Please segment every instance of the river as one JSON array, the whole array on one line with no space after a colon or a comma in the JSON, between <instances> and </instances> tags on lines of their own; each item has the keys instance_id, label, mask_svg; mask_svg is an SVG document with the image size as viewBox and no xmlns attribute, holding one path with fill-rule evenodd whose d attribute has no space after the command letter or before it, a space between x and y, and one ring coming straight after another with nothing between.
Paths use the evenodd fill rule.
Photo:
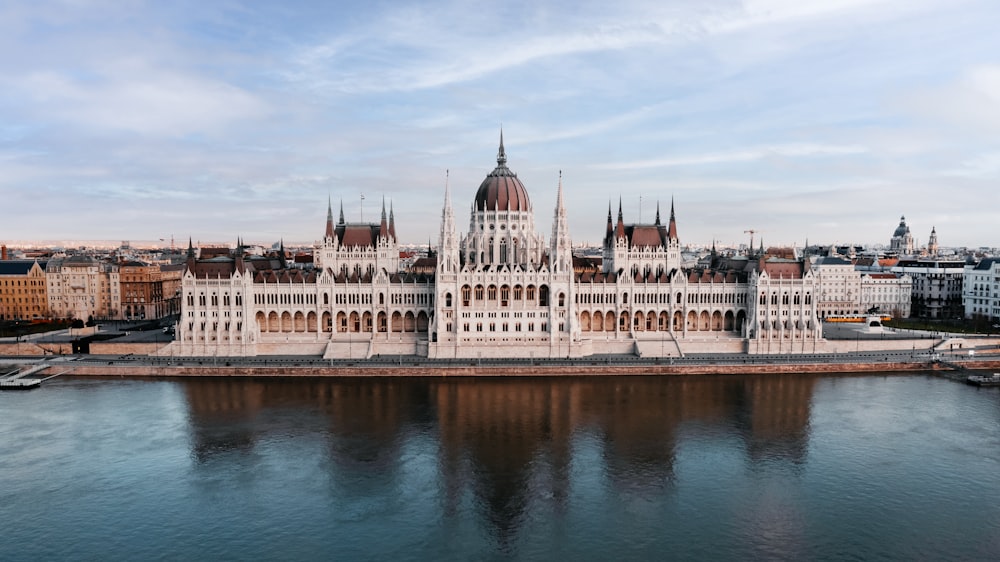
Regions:
<instances>
[{"instance_id":1,"label":"river","mask_svg":"<svg viewBox=\"0 0 1000 562\"><path fill-rule=\"evenodd\" d=\"M1000 558L1000 389L979 389L925 374L878 376L795 375L469 379L55 379L30 392L0 392L0 556L1 560L300 559L375 560L983 560Z\"/></svg>"}]
</instances>

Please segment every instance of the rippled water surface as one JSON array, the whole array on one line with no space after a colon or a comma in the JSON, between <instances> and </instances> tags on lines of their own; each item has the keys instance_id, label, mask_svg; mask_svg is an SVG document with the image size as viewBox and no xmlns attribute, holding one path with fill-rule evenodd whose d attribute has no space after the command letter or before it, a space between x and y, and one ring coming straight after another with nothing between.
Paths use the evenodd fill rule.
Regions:
<instances>
[{"instance_id":1,"label":"rippled water surface","mask_svg":"<svg viewBox=\"0 0 1000 562\"><path fill-rule=\"evenodd\" d=\"M1000 390L974 388L926 375L825 377L778 375L745 377L466 379L251 380L223 379L165 381L56 379L33 391L0 394L0 560L289 559L505 560L510 559L631 560L654 559L729 560L984 560L1000 558Z\"/></svg>"}]
</instances>

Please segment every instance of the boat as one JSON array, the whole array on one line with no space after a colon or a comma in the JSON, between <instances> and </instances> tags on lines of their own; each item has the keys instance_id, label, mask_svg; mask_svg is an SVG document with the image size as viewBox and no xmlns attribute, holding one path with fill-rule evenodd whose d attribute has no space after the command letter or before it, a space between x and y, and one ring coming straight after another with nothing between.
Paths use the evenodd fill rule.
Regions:
<instances>
[{"instance_id":1,"label":"boat","mask_svg":"<svg viewBox=\"0 0 1000 562\"><path fill-rule=\"evenodd\" d=\"M1000 386L1000 373L994 373L991 375L973 375L968 377L966 383L977 386Z\"/></svg>"}]
</instances>

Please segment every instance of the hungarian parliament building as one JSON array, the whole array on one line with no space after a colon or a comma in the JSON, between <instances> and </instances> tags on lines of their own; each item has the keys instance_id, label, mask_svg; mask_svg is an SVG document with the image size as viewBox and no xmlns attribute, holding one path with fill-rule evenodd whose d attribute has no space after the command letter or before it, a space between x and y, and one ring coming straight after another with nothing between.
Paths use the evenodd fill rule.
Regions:
<instances>
[{"instance_id":1,"label":"hungarian parliament building","mask_svg":"<svg viewBox=\"0 0 1000 562\"><path fill-rule=\"evenodd\" d=\"M616 354L646 357L673 357L702 352L765 353L812 353L824 342L817 310L819 281L807 262L789 250L760 252L745 256L710 256L693 267L682 267L681 250L673 202L666 222L658 209L653 223L626 223L619 203L617 218L609 207L601 257L573 256L561 176L548 241L536 228L529 192L508 165L502 135L495 168L487 174L472 200L468 232L458 234L449 185L446 181L438 242L430 256L403 267L393 210L377 223L347 223L342 212L336 221L329 202L324 237L314 248L312 264L288 263L283 249L274 257L249 256L240 242L234 250L196 252L189 244L187 264L182 280L182 309L175 340L164 353L185 356L303 355L330 359L416 356L434 359L475 358L571 358Z\"/></svg>"}]
</instances>

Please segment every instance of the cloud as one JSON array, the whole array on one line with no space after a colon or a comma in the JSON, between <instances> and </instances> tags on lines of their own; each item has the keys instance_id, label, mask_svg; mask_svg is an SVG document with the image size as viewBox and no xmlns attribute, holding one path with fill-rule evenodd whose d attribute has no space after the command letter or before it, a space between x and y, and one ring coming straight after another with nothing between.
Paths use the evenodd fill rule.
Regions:
<instances>
[{"instance_id":1,"label":"cloud","mask_svg":"<svg viewBox=\"0 0 1000 562\"><path fill-rule=\"evenodd\" d=\"M100 75L89 78L79 78L53 71L39 71L9 80L20 95L29 100L36 119L69 123L95 131L125 131L147 135L163 135L176 136L215 133L229 125L249 119L256 119L268 114L267 104L253 94L227 83L183 72L154 68L141 61L132 60L106 66Z\"/></svg>"},{"instance_id":2,"label":"cloud","mask_svg":"<svg viewBox=\"0 0 1000 562\"><path fill-rule=\"evenodd\" d=\"M927 88L902 96L902 105L914 117L949 127L956 127L966 132L994 136L1000 132L1000 64L983 64L967 68L957 80L943 86Z\"/></svg>"},{"instance_id":3,"label":"cloud","mask_svg":"<svg viewBox=\"0 0 1000 562\"><path fill-rule=\"evenodd\" d=\"M788 144L786 145L775 145L721 152L715 152L693 155L626 162L606 163L592 165L594 169L619 170L657 168L683 166L698 166L728 163L750 162L772 157L798 158L862 154L868 151L865 147L856 145Z\"/></svg>"}]
</instances>

